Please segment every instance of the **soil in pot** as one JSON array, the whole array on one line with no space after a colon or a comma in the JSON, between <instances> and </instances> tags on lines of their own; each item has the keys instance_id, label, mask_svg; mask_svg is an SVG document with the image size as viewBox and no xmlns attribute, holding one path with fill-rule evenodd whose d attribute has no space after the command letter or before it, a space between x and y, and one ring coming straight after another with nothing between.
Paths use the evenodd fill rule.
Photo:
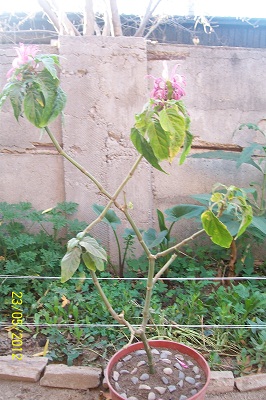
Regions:
<instances>
[{"instance_id":1,"label":"soil in pot","mask_svg":"<svg viewBox=\"0 0 266 400\"><path fill-rule=\"evenodd\" d=\"M123 398L130 400L171 400L202 399L205 397L197 395L206 383L207 379L206 374L196 360L188 355L172 349L166 348L153 348L152 350L156 368L155 374L150 374L148 369L146 353L143 349L137 350L123 357L115 364L110 373L109 378L110 383L117 393Z\"/></svg>"}]
</instances>

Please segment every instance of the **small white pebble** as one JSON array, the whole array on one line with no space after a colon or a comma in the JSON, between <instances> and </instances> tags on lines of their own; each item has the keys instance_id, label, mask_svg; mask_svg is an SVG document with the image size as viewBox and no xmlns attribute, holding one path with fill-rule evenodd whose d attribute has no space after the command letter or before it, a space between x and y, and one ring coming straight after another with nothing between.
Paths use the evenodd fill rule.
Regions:
<instances>
[{"instance_id":1,"label":"small white pebble","mask_svg":"<svg viewBox=\"0 0 266 400\"><path fill-rule=\"evenodd\" d=\"M130 355L125 356L123 359L124 362L128 361L132 359L132 355L128 354Z\"/></svg>"},{"instance_id":2,"label":"small white pebble","mask_svg":"<svg viewBox=\"0 0 266 400\"><path fill-rule=\"evenodd\" d=\"M166 375L171 375L173 372L171 368L164 368L163 371Z\"/></svg>"},{"instance_id":3,"label":"small white pebble","mask_svg":"<svg viewBox=\"0 0 266 400\"><path fill-rule=\"evenodd\" d=\"M155 400L156 398L156 396L154 392L150 392L148 395L148 400Z\"/></svg>"},{"instance_id":4,"label":"small white pebble","mask_svg":"<svg viewBox=\"0 0 266 400\"><path fill-rule=\"evenodd\" d=\"M140 360L137 364L137 367L139 367L147 364L146 363L143 359L141 362Z\"/></svg>"},{"instance_id":5,"label":"small white pebble","mask_svg":"<svg viewBox=\"0 0 266 400\"><path fill-rule=\"evenodd\" d=\"M151 387L147 385L143 384L140 384L139 387L140 390L151 390Z\"/></svg>"},{"instance_id":6,"label":"small white pebble","mask_svg":"<svg viewBox=\"0 0 266 400\"><path fill-rule=\"evenodd\" d=\"M199 369L196 365L195 367L194 365L193 370L195 374L199 374Z\"/></svg>"},{"instance_id":7,"label":"small white pebble","mask_svg":"<svg viewBox=\"0 0 266 400\"><path fill-rule=\"evenodd\" d=\"M119 378L120 375L118 371L114 371L113 373L113 377L114 381L116 381L117 382Z\"/></svg>"},{"instance_id":8,"label":"small white pebble","mask_svg":"<svg viewBox=\"0 0 266 400\"><path fill-rule=\"evenodd\" d=\"M160 394L162 395L166 392L166 388L164 387L155 387L154 389Z\"/></svg>"}]
</instances>

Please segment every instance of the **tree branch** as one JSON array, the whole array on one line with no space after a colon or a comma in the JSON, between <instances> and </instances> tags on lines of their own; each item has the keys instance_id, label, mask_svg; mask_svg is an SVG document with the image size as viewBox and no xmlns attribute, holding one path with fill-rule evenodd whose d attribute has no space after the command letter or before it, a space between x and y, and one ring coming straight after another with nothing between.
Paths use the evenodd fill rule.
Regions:
<instances>
[{"instance_id":1,"label":"tree branch","mask_svg":"<svg viewBox=\"0 0 266 400\"><path fill-rule=\"evenodd\" d=\"M123 35L122 30L120 18L119 11L118 13L117 1L115 0L109 0L110 2L110 7L112 19L112 23L113 27L114 36L121 36Z\"/></svg>"},{"instance_id":2,"label":"tree branch","mask_svg":"<svg viewBox=\"0 0 266 400\"><path fill-rule=\"evenodd\" d=\"M93 8L93 0L85 0L84 13L84 14L83 35L86 36L94 35L94 24L95 20Z\"/></svg>"},{"instance_id":3,"label":"tree branch","mask_svg":"<svg viewBox=\"0 0 266 400\"><path fill-rule=\"evenodd\" d=\"M153 13L161 1L162 0L150 0L144 16L141 21L140 25L136 32L134 36L137 37L142 37L146 26Z\"/></svg>"}]
</instances>

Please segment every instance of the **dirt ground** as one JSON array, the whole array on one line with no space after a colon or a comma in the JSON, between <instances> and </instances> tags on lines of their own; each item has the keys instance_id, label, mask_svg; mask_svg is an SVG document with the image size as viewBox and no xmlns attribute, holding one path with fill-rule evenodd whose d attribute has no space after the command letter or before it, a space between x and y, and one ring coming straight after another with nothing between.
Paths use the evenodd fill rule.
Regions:
<instances>
[{"instance_id":1,"label":"dirt ground","mask_svg":"<svg viewBox=\"0 0 266 400\"><path fill-rule=\"evenodd\" d=\"M49 388L41 386L37 383L29 383L12 381L0 380L0 400L107 400L101 393L101 389L85 390L77 390L63 389ZM248 392L242 393L238 392L234 392L227 394L211 395L207 395L205 400L266 400L266 390L261 390L259 391Z\"/></svg>"}]
</instances>

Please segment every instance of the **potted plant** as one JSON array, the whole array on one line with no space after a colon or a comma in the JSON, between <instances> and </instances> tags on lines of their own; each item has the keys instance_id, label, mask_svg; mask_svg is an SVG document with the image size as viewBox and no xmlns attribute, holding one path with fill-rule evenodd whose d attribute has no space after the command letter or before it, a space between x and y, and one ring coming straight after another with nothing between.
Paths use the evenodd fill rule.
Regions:
<instances>
[{"instance_id":1,"label":"potted plant","mask_svg":"<svg viewBox=\"0 0 266 400\"><path fill-rule=\"evenodd\" d=\"M205 232L215 244L225 247L230 247L231 243L243 233L252 220L252 211L246 200L245 194L239 189L233 186L228 187L216 187L207 209L197 205L188 207L184 205L179 208L180 216L200 214L203 228L182 241L154 254L145 242L141 231L134 220L131 210L131 204L127 201L125 193L123 204L117 197L123 192L126 185L144 159L159 171L165 173L160 162L166 160L172 163L176 156L180 155L179 164L183 163L190 150L193 137L189 130L190 118L181 99L184 95L184 78L176 73L174 69L169 77L166 65L161 78L154 78L154 86L149 100L140 114L135 116L135 123L131 131L131 141L139 154L130 170L112 195L95 177L72 158L63 150L48 126L62 111L66 102L66 96L61 88L57 72L59 67L59 59L57 55L39 55L37 46L20 44L16 49L18 55L7 75L8 80L0 96L0 108L9 97L16 120L23 114L33 125L46 131L58 152L90 179L96 186L101 194L106 200L106 205L101 209L97 218L68 242L67 252L62 260L62 282L69 280L79 267L81 259L87 268L103 302L114 319L128 328L131 336L128 346L113 356L107 367L107 377L112 399L125 399L134 400L144 398L149 400L174 398L182 400L187 399L203 399L209 380L209 366L201 355L189 347L169 341L149 341L146 333L149 320L150 302L154 285L163 275L177 256L176 250ZM147 274L146 296L144 301L141 324L136 327L129 322L123 312L114 310L102 288L97 276L97 271L103 271L107 257L106 251L90 234L92 228L104 219L113 207L117 208L126 218L146 256L148 265ZM237 232L233 236L227 226L220 220L225 210L229 210L239 221ZM160 220L161 236L168 234L162 217ZM155 263L162 259L166 260L155 274Z\"/></svg>"}]
</instances>

